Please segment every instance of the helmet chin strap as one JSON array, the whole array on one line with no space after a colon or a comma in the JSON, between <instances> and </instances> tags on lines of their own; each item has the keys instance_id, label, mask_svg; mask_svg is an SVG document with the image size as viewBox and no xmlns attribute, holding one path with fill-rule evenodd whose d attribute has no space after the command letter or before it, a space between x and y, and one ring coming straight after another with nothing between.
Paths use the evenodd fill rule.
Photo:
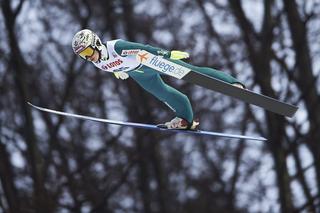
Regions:
<instances>
[{"instance_id":1,"label":"helmet chin strap","mask_svg":"<svg viewBox=\"0 0 320 213\"><path fill-rule=\"evenodd\" d=\"M107 60L109 58L108 51L106 45L102 44L102 46L98 49L99 53L99 60L103 60L101 59Z\"/></svg>"}]
</instances>

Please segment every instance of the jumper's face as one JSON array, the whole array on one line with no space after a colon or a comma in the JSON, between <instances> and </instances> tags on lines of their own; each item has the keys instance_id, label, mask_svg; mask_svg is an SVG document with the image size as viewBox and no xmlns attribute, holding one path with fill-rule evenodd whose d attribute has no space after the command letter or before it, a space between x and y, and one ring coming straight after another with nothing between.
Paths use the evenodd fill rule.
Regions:
<instances>
[{"instance_id":1,"label":"jumper's face","mask_svg":"<svg viewBox=\"0 0 320 213\"><path fill-rule=\"evenodd\" d=\"M87 57L87 60L90 61L94 62L98 62L99 58L99 51L95 50L94 50L93 54L89 57Z\"/></svg>"},{"instance_id":2,"label":"jumper's face","mask_svg":"<svg viewBox=\"0 0 320 213\"><path fill-rule=\"evenodd\" d=\"M94 62L97 62L99 59L99 51L98 51L94 48L90 46L89 46L79 53L79 56L86 60Z\"/></svg>"}]
</instances>

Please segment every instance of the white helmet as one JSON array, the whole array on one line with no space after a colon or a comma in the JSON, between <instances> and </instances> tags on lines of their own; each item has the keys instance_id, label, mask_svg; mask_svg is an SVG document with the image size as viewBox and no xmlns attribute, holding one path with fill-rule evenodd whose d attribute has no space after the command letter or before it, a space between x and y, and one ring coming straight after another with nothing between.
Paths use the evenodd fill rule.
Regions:
<instances>
[{"instance_id":1,"label":"white helmet","mask_svg":"<svg viewBox=\"0 0 320 213\"><path fill-rule=\"evenodd\" d=\"M74 53L80 56L85 59L80 53L84 51L86 48L90 47L94 50L95 49L99 50L101 53L102 47L102 43L98 36L95 33L88 29L83 29L75 34L72 41L72 46Z\"/></svg>"}]
</instances>

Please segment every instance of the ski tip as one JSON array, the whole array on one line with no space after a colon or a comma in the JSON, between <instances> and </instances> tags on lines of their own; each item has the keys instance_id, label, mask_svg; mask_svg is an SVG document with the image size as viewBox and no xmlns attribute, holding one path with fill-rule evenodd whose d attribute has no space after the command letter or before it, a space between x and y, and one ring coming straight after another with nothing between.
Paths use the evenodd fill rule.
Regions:
<instances>
[{"instance_id":1,"label":"ski tip","mask_svg":"<svg viewBox=\"0 0 320 213\"><path fill-rule=\"evenodd\" d=\"M27 101L27 104L32 107L35 108L37 108L37 106L33 105L31 102Z\"/></svg>"},{"instance_id":2,"label":"ski tip","mask_svg":"<svg viewBox=\"0 0 320 213\"><path fill-rule=\"evenodd\" d=\"M27 101L27 104L33 108L40 110L42 110L42 108L31 103L32 102Z\"/></svg>"}]
</instances>

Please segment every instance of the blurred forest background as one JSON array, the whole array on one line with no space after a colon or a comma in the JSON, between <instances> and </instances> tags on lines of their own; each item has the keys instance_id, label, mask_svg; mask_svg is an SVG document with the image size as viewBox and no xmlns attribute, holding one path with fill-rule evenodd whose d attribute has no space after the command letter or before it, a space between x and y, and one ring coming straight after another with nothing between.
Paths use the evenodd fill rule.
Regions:
<instances>
[{"instance_id":1,"label":"blurred forest background","mask_svg":"<svg viewBox=\"0 0 320 213\"><path fill-rule=\"evenodd\" d=\"M315 0L115 0L0 0L0 182L0 212L8 213L93 212L193 213L204 212L320 212L320 1ZM26 104L27 100L44 107L98 117L147 123L158 123L171 119L174 115L166 106L144 91L131 79L124 81L118 80L111 74L97 70L92 64L85 62L72 53L71 42L74 33L83 28L90 28L105 41L118 38L148 44L170 50L176 49L189 52L191 56L190 64L213 67L229 73L244 81L249 89L300 106L295 118L288 119L205 89L169 78L164 80L189 96L196 115L201 121L202 129L240 134L260 135L269 138L267 143L230 139L201 137L182 134L168 134L139 129L133 129L55 116L33 110Z\"/></svg>"}]
</instances>

